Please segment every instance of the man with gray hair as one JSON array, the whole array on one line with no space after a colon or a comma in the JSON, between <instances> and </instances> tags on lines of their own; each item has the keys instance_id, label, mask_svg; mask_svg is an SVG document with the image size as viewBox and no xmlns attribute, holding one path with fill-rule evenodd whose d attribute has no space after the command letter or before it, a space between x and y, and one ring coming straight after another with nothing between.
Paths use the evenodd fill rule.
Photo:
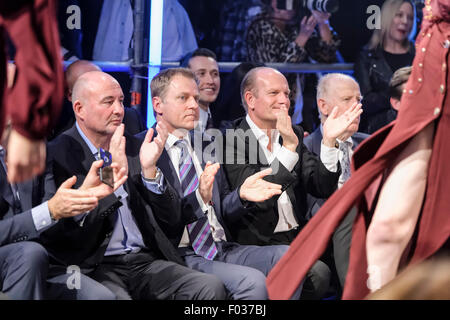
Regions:
<instances>
[{"instance_id":1,"label":"man with gray hair","mask_svg":"<svg viewBox=\"0 0 450 320\"><path fill-rule=\"evenodd\" d=\"M305 146L313 153L317 155L321 155L322 147L323 125L331 113L336 106L338 116L359 105L362 99L359 84L350 76L339 73L331 73L322 77L319 81L317 88L317 103L321 121L321 125L310 135L304 139ZM354 150L368 135L364 133L357 132L359 125L359 117L357 117L337 139L338 147L338 156L342 171L339 177L338 188L340 188L350 176L350 160ZM351 239L351 228L356 211L352 210L343 221L333 236L333 249L334 261L341 286L343 287L348 265L348 258ZM327 198L317 198L308 193L307 201L308 209L306 216L309 220L318 211Z\"/></svg>"}]
</instances>

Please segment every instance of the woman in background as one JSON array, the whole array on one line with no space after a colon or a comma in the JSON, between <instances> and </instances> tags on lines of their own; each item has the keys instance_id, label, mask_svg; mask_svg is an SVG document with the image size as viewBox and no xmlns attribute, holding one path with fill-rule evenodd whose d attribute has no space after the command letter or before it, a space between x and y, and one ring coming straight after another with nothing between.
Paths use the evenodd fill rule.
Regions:
<instances>
[{"instance_id":1,"label":"woman in background","mask_svg":"<svg viewBox=\"0 0 450 320\"><path fill-rule=\"evenodd\" d=\"M336 34L332 32L329 22L330 14L325 12L312 11L311 16L307 16L306 9L302 8L298 10L285 10L277 8L277 0L265 0L266 6L264 12L253 21L247 29L246 40L249 61L265 63L308 63L312 60L323 63L331 63L337 60L336 52L340 42ZM297 110L289 110L294 124L300 123L303 117L302 128L311 133L319 124L315 93L316 81L314 75L298 76L293 73L287 76L291 93L291 107ZM300 112L303 104L303 113Z\"/></svg>"},{"instance_id":2,"label":"woman in background","mask_svg":"<svg viewBox=\"0 0 450 320\"><path fill-rule=\"evenodd\" d=\"M414 43L412 42L415 32L415 23L416 19L415 8L413 4L410 0L388 0L384 2L381 11L381 29L376 29L373 34L368 44L359 55L355 63L354 71L354 75L360 85L361 91L364 98L363 100L364 112L361 117L360 127L360 131L371 134L396 118L397 114L395 110L391 108L389 100L389 82L394 72L400 68L411 65L415 55Z\"/></svg>"}]
</instances>

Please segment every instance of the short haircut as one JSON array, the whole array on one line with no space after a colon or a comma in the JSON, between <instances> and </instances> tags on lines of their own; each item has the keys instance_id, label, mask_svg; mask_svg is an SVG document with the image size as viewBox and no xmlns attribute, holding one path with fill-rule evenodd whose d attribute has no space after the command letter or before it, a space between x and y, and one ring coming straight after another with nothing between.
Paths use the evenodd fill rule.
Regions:
<instances>
[{"instance_id":1,"label":"short haircut","mask_svg":"<svg viewBox=\"0 0 450 320\"><path fill-rule=\"evenodd\" d=\"M245 92L250 91L256 96L257 96L257 92L254 90L255 86L256 78L256 74L261 70L266 68L268 67L256 67L247 72L242 81L240 87L240 92L242 104L246 112L248 112L248 106L246 101L245 100Z\"/></svg>"},{"instance_id":2,"label":"short haircut","mask_svg":"<svg viewBox=\"0 0 450 320\"><path fill-rule=\"evenodd\" d=\"M316 96L317 100L320 99L326 99L328 94L329 94L329 89L331 82L346 80L346 81L350 80L357 83L357 82L353 77L346 74L340 73L329 73L319 79L317 86L317 94Z\"/></svg>"},{"instance_id":3,"label":"short haircut","mask_svg":"<svg viewBox=\"0 0 450 320\"><path fill-rule=\"evenodd\" d=\"M408 80L412 70L412 66L408 66L399 69L394 73L390 81L389 86L389 93L390 97L398 100L402 100L401 99L403 93L403 90L405 85Z\"/></svg>"},{"instance_id":4,"label":"short haircut","mask_svg":"<svg viewBox=\"0 0 450 320\"><path fill-rule=\"evenodd\" d=\"M175 76L180 75L193 80L196 81L194 74L190 69L184 68L170 68L164 70L159 73L152 79L150 84L151 92L152 97L159 97L164 100L167 89L171 81Z\"/></svg>"},{"instance_id":5,"label":"short haircut","mask_svg":"<svg viewBox=\"0 0 450 320\"><path fill-rule=\"evenodd\" d=\"M180 64L181 67L189 68L189 64L190 60L191 59L198 56L203 57L208 57L212 58L216 61L217 61L217 57L215 53L209 49L205 48L199 48L195 50L194 51L187 54L181 59Z\"/></svg>"}]
</instances>

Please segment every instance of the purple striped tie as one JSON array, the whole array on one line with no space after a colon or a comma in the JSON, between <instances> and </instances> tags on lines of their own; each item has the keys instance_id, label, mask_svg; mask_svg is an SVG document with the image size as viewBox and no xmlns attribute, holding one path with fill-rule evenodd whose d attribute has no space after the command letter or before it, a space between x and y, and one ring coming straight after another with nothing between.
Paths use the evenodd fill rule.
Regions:
<instances>
[{"instance_id":1,"label":"purple striped tie","mask_svg":"<svg viewBox=\"0 0 450 320\"><path fill-rule=\"evenodd\" d=\"M191 244L195 253L209 260L213 260L217 253L217 248L213 239L211 228L207 216L204 215L196 221L188 225L188 232ZM196 190L199 184L198 178L196 172L192 159L188 151L186 141L182 140L179 140L174 144L181 149L181 153L179 165L179 177L181 184L183 195L186 196Z\"/></svg>"}]
</instances>

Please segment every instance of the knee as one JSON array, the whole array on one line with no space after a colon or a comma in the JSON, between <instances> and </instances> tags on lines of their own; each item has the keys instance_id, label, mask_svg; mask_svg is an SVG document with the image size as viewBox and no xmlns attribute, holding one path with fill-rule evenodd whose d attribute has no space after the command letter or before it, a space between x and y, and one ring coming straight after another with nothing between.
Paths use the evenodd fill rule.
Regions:
<instances>
[{"instance_id":1,"label":"knee","mask_svg":"<svg viewBox=\"0 0 450 320\"><path fill-rule=\"evenodd\" d=\"M48 268L48 255L46 250L43 246L39 244L34 242L30 242L26 241L27 242L22 242L17 244L17 250L15 254L15 261L23 266L26 266L30 271L37 270L44 268Z\"/></svg>"},{"instance_id":2,"label":"knee","mask_svg":"<svg viewBox=\"0 0 450 320\"><path fill-rule=\"evenodd\" d=\"M237 299L254 300L264 300L268 299L268 295L266 285L266 276L260 271L255 269L250 272L243 274L239 282L242 289L240 295Z\"/></svg>"},{"instance_id":3,"label":"knee","mask_svg":"<svg viewBox=\"0 0 450 320\"><path fill-rule=\"evenodd\" d=\"M273 250L272 260L273 262L272 266L274 266L284 255L288 250L289 248L289 246L285 245L273 245L275 246L271 246Z\"/></svg>"},{"instance_id":4,"label":"knee","mask_svg":"<svg viewBox=\"0 0 450 320\"><path fill-rule=\"evenodd\" d=\"M308 300L318 300L323 298L326 294L329 289L330 285L331 277L331 271L327 265L323 261L318 260L312 267L308 273L306 277L303 289L304 291L301 298Z\"/></svg>"},{"instance_id":5,"label":"knee","mask_svg":"<svg viewBox=\"0 0 450 320\"><path fill-rule=\"evenodd\" d=\"M227 297L227 292L223 283L217 276L209 274L202 274L202 278L200 283L202 283L199 289L198 293L201 299L208 300L225 300Z\"/></svg>"}]
</instances>

